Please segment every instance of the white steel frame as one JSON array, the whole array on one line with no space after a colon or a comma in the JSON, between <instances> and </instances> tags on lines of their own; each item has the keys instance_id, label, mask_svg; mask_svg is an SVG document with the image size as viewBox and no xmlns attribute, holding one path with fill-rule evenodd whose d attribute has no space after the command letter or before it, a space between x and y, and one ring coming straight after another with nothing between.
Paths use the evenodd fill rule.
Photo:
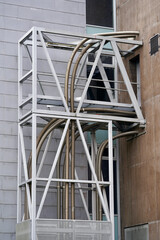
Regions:
<instances>
[{"instance_id":1,"label":"white steel frame","mask_svg":"<svg viewBox=\"0 0 160 240\"><path fill-rule=\"evenodd\" d=\"M125 117L112 116L112 117L105 115L101 115L97 117L105 120L110 120L139 123L143 125L145 121L133 90L121 56L120 51L118 48L117 43L121 43L134 45L135 49L140 46L142 46L142 41L131 40L113 37L93 36L86 36L63 33L56 33L48 30L37 28L32 28L19 42L20 46L23 44L28 45L32 45L32 58L33 60L32 65L32 69L30 70L23 76L22 71L21 74L19 69L20 78L19 76L19 105L21 109L29 103L33 103L36 109L37 101L40 98L53 100L57 100L57 97L51 96L41 95L37 95L37 82L36 80L33 86L33 91L31 95L24 99L22 99L22 86L23 82L27 80L31 75L34 79L34 75L37 76L35 71L37 63L36 48L34 46L39 46L43 48L50 68L59 92L60 96L58 99L62 101L65 111L49 111L38 109L37 108L36 112L42 114L48 114L66 117L84 117L87 115L80 112L83 103L96 104L105 106L124 107L132 108L136 111L137 118ZM53 64L48 53L47 48L42 36L42 33L48 33L57 34L63 37L67 36L71 37L87 38L94 41L101 41L101 47L97 50L97 55L92 67L92 70L85 86L75 114L70 112L68 106L64 97L62 89L59 83L59 80L54 68ZM131 100L131 104L121 103L117 102L113 98L111 94L111 90L107 88L108 82L105 83L107 93L112 101L110 102L104 102L89 100L85 99L85 95L87 91L96 66L99 66L102 74L107 81L103 66L100 60L100 56L103 48L104 41L109 41L113 48L112 54L116 59L125 83L127 90ZM36 33L33 41L27 39L32 35L32 31L38 32L41 40L41 43L38 42L36 45ZM19 68L22 69L22 52L21 47L19 47ZM27 114L23 115L19 110L19 119L26 118L26 115L31 115L31 108ZM96 118L95 114L91 114L91 118ZM74 102L77 102L76 97ZM108 51L105 52L108 54Z\"/></svg>"},{"instance_id":2,"label":"white steel frame","mask_svg":"<svg viewBox=\"0 0 160 240\"><path fill-rule=\"evenodd\" d=\"M114 197L113 190L113 162L112 121L118 121L145 124L145 121L132 88L128 75L125 69L117 43L121 43L132 44L138 47L142 45L141 41L99 36L86 36L63 33L55 33L51 31L34 27L20 39L18 47L18 93L19 112L18 139L19 148L18 153L18 168L17 215L17 222L20 223L23 219L21 206L22 202L22 186L25 186L29 211L29 215L32 223L32 240L36 240L36 219L39 219L49 187L51 182L64 182L77 183L80 188L83 183L91 183L96 186L103 209L107 219L112 225L112 240L114 239L114 210L113 201ZM83 91L82 95L75 113L71 112L70 111L53 64L48 52L43 36L43 33L57 34L62 37L67 36L71 37L88 38L92 41L101 41L100 46L97 52L96 57L86 84ZM85 97L97 63L106 81L107 79L100 58L106 40L110 42L113 49L112 53L116 58L129 94L132 104L118 103L113 99L111 90L108 90L111 102L107 103L103 102L95 101L95 104L102 104L108 106L115 106L119 107L123 106L128 107L133 107L137 115L137 118L127 117L89 114L80 112L80 111L84 102L90 102ZM75 120L77 125L85 152L92 174L92 180L85 181L80 179L80 178L75 171L75 179L55 179L53 176L60 152L64 142L71 120ZM36 148L37 130L38 118L40 117L66 119L66 123L60 141L54 161L49 174L48 178L40 178L39 175L41 168L36 173ZM109 150L109 181L107 182L98 180L95 171L94 157L96 153L93 148L96 146L94 133L92 139L92 157L90 156L84 134L80 123L84 121L91 122L105 122L108 126L108 138L109 142L108 146ZM62 103L64 107L64 111L54 111L48 108L48 110L38 109L37 104L37 99L40 97L37 93L37 87L38 77L37 66L38 62L37 57L37 47L39 46L43 49L50 68L58 89ZM29 179L27 167L27 163L24 140L23 126L30 122L32 126L32 177ZM32 45L32 69L25 74L23 74L23 58L22 45L26 45ZM36 202L37 182L42 181L46 182L46 186L37 213L36 210ZM30 77L32 77L32 92L30 97L23 100L22 93L22 84ZM110 199L109 211L106 202L106 195L101 191L100 184L105 185L109 185ZM83 191L80 189L80 193L88 220L90 218L86 202L83 195ZM23 107L29 103L31 103L31 108L23 115ZM45 157L51 137L51 134L44 153L43 159ZM48 96L43 96L44 99L56 99L56 98ZM93 209L95 209L95 194L93 197ZM24 173L24 181L22 181L22 168ZM29 186L30 182L32 187L30 194ZM93 220L95 219L95 215L93 213ZM104 86L108 87L108 83ZM39 36L39 41L37 36Z\"/></svg>"}]
</instances>

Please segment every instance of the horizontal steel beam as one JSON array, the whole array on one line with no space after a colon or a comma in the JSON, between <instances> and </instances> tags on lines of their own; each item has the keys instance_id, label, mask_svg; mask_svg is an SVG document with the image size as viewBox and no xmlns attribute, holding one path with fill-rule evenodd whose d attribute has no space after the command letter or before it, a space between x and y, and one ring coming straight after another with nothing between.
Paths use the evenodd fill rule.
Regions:
<instances>
[{"instance_id":1,"label":"horizontal steel beam","mask_svg":"<svg viewBox=\"0 0 160 240\"><path fill-rule=\"evenodd\" d=\"M72 179L61 179L53 178L52 177L51 182L61 182L74 183L89 184L96 184L97 181L92 180L88 180ZM110 185L110 182L108 181L98 181L98 182L101 186L105 186ZM36 178L37 181L48 181L48 178L38 178L40 177Z\"/></svg>"}]
</instances>

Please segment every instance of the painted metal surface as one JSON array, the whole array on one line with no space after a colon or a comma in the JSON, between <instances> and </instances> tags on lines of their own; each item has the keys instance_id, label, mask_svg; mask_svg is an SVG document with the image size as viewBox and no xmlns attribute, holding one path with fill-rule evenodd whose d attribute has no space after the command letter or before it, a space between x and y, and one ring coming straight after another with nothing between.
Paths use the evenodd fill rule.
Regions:
<instances>
[{"instance_id":1,"label":"painted metal surface","mask_svg":"<svg viewBox=\"0 0 160 240\"><path fill-rule=\"evenodd\" d=\"M100 218L98 209L99 205L95 203L97 199L104 212L107 221L111 228L111 239L114 240L114 216L113 171L113 131L112 127L113 121L128 122L145 124L145 122L122 61L121 53L117 47L118 43L141 45L141 41L137 41L120 38L116 38L116 33L112 38L111 34L86 36L56 32L35 27L19 41L19 149L18 206L17 214L19 223L24 220L31 219L31 228L32 240L36 240L36 231L37 233L36 219L40 219L43 215L42 213L45 208L45 201L50 190L61 188L62 195L61 199L57 203L57 207L62 210L61 218L69 219L71 214L73 220L75 215L75 203L74 199L77 185L84 208L85 216L81 216L84 221L86 217L90 219L87 203L87 196L83 189L92 190L92 209L93 219L97 219L97 224L99 224ZM112 95L113 88L110 87L110 81L106 76L103 64L99 60L101 56L105 51L104 46L106 42L110 42L120 67L126 88L131 99L132 103L122 103L115 100ZM96 152L93 152L96 145L94 137L92 144L92 157L89 151L84 132L100 129L102 124L108 132L109 164L109 179L106 183L97 173L101 169L96 169L95 160ZM104 86L109 97L109 101L104 104L97 99L95 106L89 104L86 96L96 67L99 67L103 81L108 82ZM91 180L86 179L88 174L77 174L78 169L74 162L75 154L75 145L78 138L80 139L85 159L85 164L89 166L91 173ZM45 160L54 136L58 130L62 130L61 136L47 176L42 176ZM84 77L85 73L83 68L86 66L86 59L85 55L89 49L95 54L95 60L88 78L84 82ZM23 48L25 44L30 49L32 57L32 69L25 69L28 67L22 60ZM26 156L27 147L24 142L26 132L24 129L30 125L32 134L31 151L28 160ZM63 77L64 81L62 86L62 79L57 75L58 68L64 64L64 60L75 47L75 51L70 59L66 60L67 75ZM56 177L55 170L58 164L63 170L61 176ZM26 190L26 195L27 201L23 202L21 196L23 192L23 186ZM28 96L25 95L24 87L32 85ZM74 82L76 78L82 83L82 91L80 91L78 84ZM39 81L40 83L40 89L44 88L45 96L39 95ZM64 59L59 62L59 66L53 61L56 57ZM109 200L106 196L105 187L109 186ZM72 193L71 208L69 204L70 188ZM24 203L25 209L21 216L21 208ZM123 107L131 111L118 110ZM40 186L42 190L41 196L39 196L39 190ZM64 153L65 156L63 164L61 159ZM111 111L107 108L114 108L115 112ZM78 42L78 45L74 44L75 38ZM23 171L25 177L22 182ZM129 36L134 33L125 33ZM72 176L69 175L69 170L71 170ZM79 101L77 106L75 99ZM54 86L50 85L53 80ZM105 115L102 112L102 107L104 110ZM72 77L70 72L73 69ZM105 53L107 57L108 49ZM46 104L42 101L46 99ZM54 130L53 138L51 135ZM41 161L39 166L38 159ZM136 112L132 114L133 109ZM123 34L117 33L118 36ZM60 51L58 55L56 51ZM71 161L71 169L70 165L69 161Z\"/></svg>"}]
</instances>

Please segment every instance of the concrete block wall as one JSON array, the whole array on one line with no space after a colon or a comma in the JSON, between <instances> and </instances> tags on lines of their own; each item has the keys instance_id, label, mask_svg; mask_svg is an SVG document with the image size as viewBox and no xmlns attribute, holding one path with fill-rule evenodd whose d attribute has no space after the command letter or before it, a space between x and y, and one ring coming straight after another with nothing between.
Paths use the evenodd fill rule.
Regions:
<instances>
[{"instance_id":1,"label":"concrete block wall","mask_svg":"<svg viewBox=\"0 0 160 240\"><path fill-rule=\"evenodd\" d=\"M0 77L0 239L7 240L15 240L16 212L16 200L17 156L17 122L18 118L17 111L17 53L17 43L20 37L32 27L37 26L42 27L56 31L62 31L78 33L85 33L85 0L20 0L0 0Z\"/></svg>"}]
</instances>

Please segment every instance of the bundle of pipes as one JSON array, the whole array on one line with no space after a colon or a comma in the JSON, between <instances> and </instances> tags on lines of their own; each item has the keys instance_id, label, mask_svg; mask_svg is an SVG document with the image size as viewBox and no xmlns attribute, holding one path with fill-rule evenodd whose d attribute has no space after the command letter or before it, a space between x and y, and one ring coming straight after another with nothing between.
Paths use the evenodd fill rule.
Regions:
<instances>
[{"instance_id":1,"label":"bundle of pipes","mask_svg":"<svg viewBox=\"0 0 160 240\"><path fill-rule=\"evenodd\" d=\"M67 104L70 105L70 112L75 112L74 99L74 87L76 76L77 70L80 62L85 53L100 40L92 41L88 38L85 38L76 46L72 53L67 67L65 81L65 85L64 94ZM69 179L69 159L71 154L71 179L75 180L75 140L79 137L79 133L75 123L75 120L71 120L70 129L67 130L66 139L61 152L59 160L57 166L57 178L60 178L60 172L61 156L64 146L66 150L65 155L65 160L63 168L63 176L65 179ZM57 184L57 218L69 219L69 182L65 182L63 188L59 181ZM66 120L64 119L52 119L42 130L37 139L37 161L42 146L44 142L51 132L55 129L59 127L64 127ZM102 177L101 168L101 164L103 152L109 142L106 139L99 147L96 158L96 172L98 180L100 181ZM130 112L113 110L113 109L92 108L88 108L83 110L86 111L106 112L106 114L112 114L133 115L134 113ZM98 34L101 36L122 37L128 38L137 36L139 32L119 32ZM75 219L75 183L71 183L71 219ZM97 193L96 216L97 221L102 219L102 207L98 195ZM84 132L94 128L98 129L101 123L96 122L98 123L86 124L82 127L83 131ZM32 154L31 152L28 162L28 170L29 178L33 177L32 176L32 171L31 167L32 159ZM132 132L121 133L114 137L114 139L134 134L137 134L137 131L130 131ZM28 210L27 199L25 199L25 219L29 218ZM81 48L81 50L73 67L72 74L70 73L73 60ZM62 210L60 204L62 196L61 195L61 186L64 190L63 193ZM70 95L68 91L69 85L70 84ZM71 75L71 84L69 82L70 78L68 77ZM63 213L60 211L63 210Z\"/></svg>"}]
</instances>

